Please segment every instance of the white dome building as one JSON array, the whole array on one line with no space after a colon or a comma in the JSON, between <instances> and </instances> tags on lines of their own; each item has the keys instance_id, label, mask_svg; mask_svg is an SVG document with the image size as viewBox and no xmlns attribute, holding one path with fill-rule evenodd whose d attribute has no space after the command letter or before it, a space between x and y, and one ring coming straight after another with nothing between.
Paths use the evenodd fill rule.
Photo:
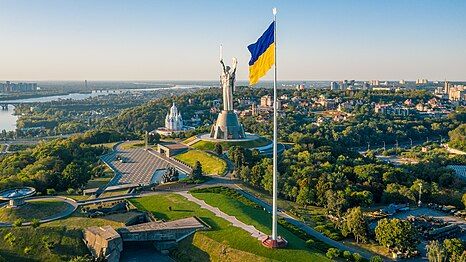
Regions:
<instances>
[{"instance_id":1,"label":"white dome building","mask_svg":"<svg viewBox=\"0 0 466 262\"><path fill-rule=\"evenodd\" d=\"M194 128L187 126L186 127L183 123L183 119L174 102L173 103L170 109L165 118L165 123L164 127L161 127L155 130L150 132L149 134L152 134L157 133L163 136L169 136L175 133L181 132L192 129Z\"/></svg>"},{"instance_id":2,"label":"white dome building","mask_svg":"<svg viewBox=\"0 0 466 262\"><path fill-rule=\"evenodd\" d=\"M165 129L168 131L179 131L183 130L183 122L182 117L176 106L174 102L173 103L173 104L166 116L165 119Z\"/></svg>"}]
</instances>

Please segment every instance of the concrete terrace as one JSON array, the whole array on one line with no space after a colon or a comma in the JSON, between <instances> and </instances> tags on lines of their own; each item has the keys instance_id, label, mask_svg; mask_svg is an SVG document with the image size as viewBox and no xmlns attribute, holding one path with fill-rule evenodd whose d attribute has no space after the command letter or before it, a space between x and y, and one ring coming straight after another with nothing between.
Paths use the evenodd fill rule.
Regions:
<instances>
[{"instance_id":1,"label":"concrete terrace","mask_svg":"<svg viewBox=\"0 0 466 262\"><path fill-rule=\"evenodd\" d=\"M182 172L187 174L191 171L190 168L151 149L146 150L141 148L122 149L120 144L114 148L114 151L101 157L101 160L107 164L115 173L115 177L107 184L107 187L112 186L126 184L133 184L148 185L152 183L152 179L156 171L161 169L165 169L170 166L173 166Z\"/></svg>"}]
</instances>

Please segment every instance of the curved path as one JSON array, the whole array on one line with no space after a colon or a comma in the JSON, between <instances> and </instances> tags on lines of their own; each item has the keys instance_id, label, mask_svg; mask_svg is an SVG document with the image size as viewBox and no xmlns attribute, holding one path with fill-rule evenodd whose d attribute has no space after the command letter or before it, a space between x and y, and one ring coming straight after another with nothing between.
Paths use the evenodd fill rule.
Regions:
<instances>
[{"instance_id":1,"label":"curved path","mask_svg":"<svg viewBox=\"0 0 466 262\"><path fill-rule=\"evenodd\" d=\"M36 197L26 200L26 202L45 201L60 201L64 202L69 205L68 206L65 210L61 212L40 220L40 223L45 223L64 218L72 214L78 207L78 203L74 200L69 198L58 196L54 197L50 196L44 196L42 197ZM11 227L12 225L11 223L7 222L0 222L0 227ZM26 226L31 225L31 222L25 222L21 225Z\"/></svg>"}]
</instances>

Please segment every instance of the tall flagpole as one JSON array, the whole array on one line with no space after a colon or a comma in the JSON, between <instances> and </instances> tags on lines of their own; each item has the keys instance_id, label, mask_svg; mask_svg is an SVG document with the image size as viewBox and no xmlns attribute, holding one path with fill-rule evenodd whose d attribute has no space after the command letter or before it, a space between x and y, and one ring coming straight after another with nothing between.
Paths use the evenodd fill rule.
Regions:
<instances>
[{"instance_id":1,"label":"tall flagpole","mask_svg":"<svg viewBox=\"0 0 466 262\"><path fill-rule=\"evenodd\" d=\"M277 25L276 20L277 9L273 7L274 23L274 75L273 93L274 98L273 107L274 105L273 118L273 199L272 222L272 240L275 241L277 240L277 65L276 54L277 38L276 29Z\"/></svg>"}]
</instances>

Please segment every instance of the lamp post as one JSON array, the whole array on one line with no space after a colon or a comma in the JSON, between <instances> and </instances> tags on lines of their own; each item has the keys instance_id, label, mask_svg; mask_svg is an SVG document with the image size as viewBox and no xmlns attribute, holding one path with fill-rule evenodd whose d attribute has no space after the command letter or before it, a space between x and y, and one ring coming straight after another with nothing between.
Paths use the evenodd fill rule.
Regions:
<instances>
[{"instance_id":1,"label":"lamp post","mask_svg":"<svg viewBox=\"0 0 466 262\"><path fill-rule=\"evenodd\" d=\"M419 188L419 194L418 207L420 207L422 203L421 201L422 189L422 183L420 183Z\"/></svg>"}]
</instances>

